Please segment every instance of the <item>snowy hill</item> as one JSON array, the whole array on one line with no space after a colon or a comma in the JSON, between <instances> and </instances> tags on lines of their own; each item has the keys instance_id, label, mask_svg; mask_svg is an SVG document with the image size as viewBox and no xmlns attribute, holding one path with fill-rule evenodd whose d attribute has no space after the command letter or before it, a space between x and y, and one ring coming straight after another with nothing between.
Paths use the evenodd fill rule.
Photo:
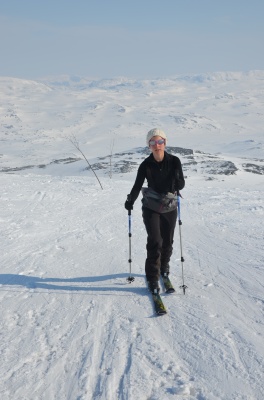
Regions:
<instances>
[{"instance_id":1,"label":"snowy hill","mask_svg":"<svg viewBox=\"0 0 264 400\"><path fill-rule=\"evenodd\" d=\"M264 212L264 134L264 71L253 71L246 73L220 73L149 80L134 80L123 78L97 80L75 77L46 78L39 82L0 77L0 181L1 261L0 284L1 312L1 399L136 400L176 399L205 400L262 400L264 396L263 374L264 368L263 326L264 284L263 216ZM146 234L142 223L140 198L136 202L132 215L132 271L135 281L128 285L128 224L124 201L133 184L138 166L148 153L145 143L146 131L157 126L163 128L168 136L168 151L181 157L187 186L182 192L182 226L185 282L188 287L184 296L179 287L182 283L178 228L176 228L171 278L177 289L175 295L161 295L168 310L168 316L156 317L145 285L144 272ZM86 162L69 141L73 134L102 182L103 191Z\"/></svg>"}]
</instances>

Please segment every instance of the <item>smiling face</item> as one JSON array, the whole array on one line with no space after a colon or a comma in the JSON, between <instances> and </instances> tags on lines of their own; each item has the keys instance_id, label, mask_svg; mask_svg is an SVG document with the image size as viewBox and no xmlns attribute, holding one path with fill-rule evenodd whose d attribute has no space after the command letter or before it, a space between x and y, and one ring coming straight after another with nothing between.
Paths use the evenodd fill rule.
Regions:
<instances>
[{"instance_id":1,"label":"smiling face","mask_svg":"<svg viewBox=\"0 0 264 400\"><path fill-rule=\"evenodd\" d=\"M163 160L164 156L164 153L166 144L166 140L164 139L160 136L155 136L150 139L149 144L150 149L152 152L155 160L159 162Z\"/></svg>"}]
</instances>

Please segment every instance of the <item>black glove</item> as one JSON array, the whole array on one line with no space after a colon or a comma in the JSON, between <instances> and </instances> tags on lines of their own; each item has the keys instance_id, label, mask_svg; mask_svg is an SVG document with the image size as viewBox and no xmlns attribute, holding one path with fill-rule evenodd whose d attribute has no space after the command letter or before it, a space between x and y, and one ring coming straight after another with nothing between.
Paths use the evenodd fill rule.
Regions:
<instances>
[{"instance_id":1,"label":"black glove","mask_svg":"<svg viewBox=\"0 0 264 400\"><path fill-rule=\"evenodd\" d=\"M125 209L129 211L133 210L133 203L132 202L127 200L125 203Z\"/></svg>"},{"instance_id":2,"label":"black glove","mask_svg":"<svg viewBox=\"0 0 264 400\"><path fill-rule=\"evenodd\" d=\"M131 200L131 195L129 195L131 194L127 195L127 199L125 203L125 209L129 211L133 210L133 202Z\"/></svg>"}]
</instances>

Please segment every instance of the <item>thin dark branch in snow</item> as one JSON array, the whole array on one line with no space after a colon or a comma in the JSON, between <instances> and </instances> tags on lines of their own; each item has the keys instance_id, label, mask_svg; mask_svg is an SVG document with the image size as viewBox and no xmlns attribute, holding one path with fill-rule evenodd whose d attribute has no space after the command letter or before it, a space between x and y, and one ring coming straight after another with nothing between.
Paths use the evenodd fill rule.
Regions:
<instances>
[{"instance_id":1,"label":"thin dark branch in snow","mask_svg":"<svg viewBox=\"0 0 264 400\"><path fill-rule=\"evenodd\" d=\"M87 163L90 169L91 169L100 185L101 189L103 190L102 184L101 183L97 175L89 162L87 158L81 149L79 143L77 139L74 135L70 135L72 136L68 137L69 140L72 144L81 154Z\"/></svg>"}]
</instances>

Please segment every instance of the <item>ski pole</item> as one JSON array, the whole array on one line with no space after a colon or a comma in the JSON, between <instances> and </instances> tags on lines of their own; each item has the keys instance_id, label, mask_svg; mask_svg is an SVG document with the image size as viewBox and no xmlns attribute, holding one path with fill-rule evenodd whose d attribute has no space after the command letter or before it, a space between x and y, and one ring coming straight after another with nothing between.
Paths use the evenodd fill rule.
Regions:
<instances>
[{"instance_id":1,"label":"ski pole","mask_svg":"<svg viewBox=\"0 0 264 400\"><path fill-rule=\"evenodd\" d=\"M180 245L181 256L182 274L182 285L179 287L183 289L184 296L187 287L184 282L184 273L183 266L184 260L182 246L181 224L182 225L180 210L180 195L179 193L177 197L178 215L179 227Z\"/></svg>"},{"instance_id":2,"label":"ski pole","mask_svg":"<svg viewBox=\"0 0 264 400\"><path fill-rule=\"evenodd\" d=\"M132 235L131 230L131 210L128 210L128 226L129 230L128 234L129 238L129 261L128 259L129 265L129 277L127 279L128 282L131 283L133 282L135 278L131 276L131 265L132 261L131 254L131 239Z\"/></svg>"}]
</instances>

